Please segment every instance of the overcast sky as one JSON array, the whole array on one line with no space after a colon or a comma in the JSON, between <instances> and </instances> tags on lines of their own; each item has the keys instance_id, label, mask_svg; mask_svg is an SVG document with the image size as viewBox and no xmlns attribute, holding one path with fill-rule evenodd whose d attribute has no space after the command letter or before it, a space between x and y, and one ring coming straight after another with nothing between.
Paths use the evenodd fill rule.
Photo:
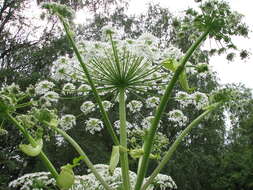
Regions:
<instances>
[{"instance_id":1,"label":"overcast sky","mask_svg":"<svg viewBox=\"0 0 253 190\"><path fill-rule=\"evenodd\" d=\"M233 83L233 82L237 83L242 82L245 86L253 89L253 54L249 59L242 61L239 58L234 60L232 63L227 61L224 56L216 56L211 58L211 65L213 66L214 70L218 72L218 75L220 79L220 83L224 84L227 83ZM147 11L148 3L152 2L153 4L158 3L163 7L168 8L172 12L178 14L188 7L196 7L197 3L194 2L194 0L135 0L131 0L129 3L129 7L128 14L138 14L143 13ZM245 17L245 22L249 25L251 30L253 29L253 0L227 0L230 4L233 10L235 10L246 16ZM248 49L252 53L253 38L253 34L251 31L249 38L250 39L237 38L233 38L238 46L243 49Z\"/></svg>"}]
</instances>

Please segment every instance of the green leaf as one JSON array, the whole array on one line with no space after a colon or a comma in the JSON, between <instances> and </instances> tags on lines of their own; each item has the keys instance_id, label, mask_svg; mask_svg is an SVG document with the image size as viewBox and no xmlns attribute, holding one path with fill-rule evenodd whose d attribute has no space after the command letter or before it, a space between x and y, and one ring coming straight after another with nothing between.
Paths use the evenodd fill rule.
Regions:
<instances>
[{"instance_id":1,"label":"green leaf","mask_svg":"<svg viewBox=\"0 0 253 190\"><path fill-rule=\"evenodd\" d=\"M51 119L50 124L50 126L55 127L59 126L58 125L58 120L56 119Z\"/></svg>"},{"instance_id":2,"label":"green leaf","mask_svg":"<svg viewBox=\"0 0 253 190\"><path fill-rule=\"evenodd\" d=\"M120 147L118 146L113 146L112 154L111 157L109 167L109 171L110 175L113 175L114 171L117 166L119 162L120 153L119 150L120 152Z\"/></svg>"},{"instance_id":3,"label":"green leaf","mask_svg":"<svg viewBox=\"0 0 253 190\"><path fill-rule=\"evenodd\" d=\"M130 153L130 156L134 159L140 158L142 155L143 157L144 151L143 149L132 149L134 150L130 150L129 155Z\"/></svg>"},{"instance_id":4,"label":"green leaf","mask_svg":"<svg viewBox=\"0 0 253 190\"><path fill-rule=\"evenodd\" d=\"M190 93L196 88L190 88L188 82L187 77L187 73L186 75L185 68L180 75L179 78L179 82L182 88L189 93ZM174 72L175 72L177 68L180 64L179 62L178 62L174 59L168 59L164 61L163 60L162 64L166 69L171 71Z\"/></svg>"},{"instance_id":5,"label":"green leaf","mask_svg":"<svg viewBox=\"0 0 253 190\"><path fill-rule=\"evenodd\" d=\"M203 110L212 110L221 105L222 105L222 104L221 100L220 102L217 102L204 107L203 106Z\"/></svg>"},{"instance_id":6,"label":"green leaf","mask_svg":"<svg viewBox=\"0 0 253 190\"><path fill-rule=\"evenodd\" d=\"M165 68L173 72L175 72L176 69L175 64L176 60L172 59L168 59L164 61L163 60L162 64Z\"/></svg>"},{"instance_id":7,"label":"green leaf","mask_svg":"<svg viewBox=\"0 0 253 190\"><path fill-rule=\"evenodd\" d=\"M80 156L78 157L73 159L73 162L72 167L75 167L81 164L79 164L80 161L85 159L85 157L84 156Z\"/></svg>"},{"instance_id":8,"label":"green leaf","mask_svg":"<svg viewBox=\"0 0 253 190\"><path fill-rule=\"evenodd\" d=\"M56 180L57 186L62 190L66 190L70 189L72 185L73 185L75 180L75 176L73 171L72 166L71 164L67 164L67 165L61 167L61 171L59 175Z\"/></svg>"},{"instance_id":9,"label":"green leaf","mask_svg":"<svg viewBox=\"0 0 253 190\"><path fill-rule=\"evenodd\" d=\"M26 145L27 144L23 144L19 145L20 150L29 156L34 157L38 155L39 155L42 150L43 145L43 141L42 139L38 139L36 142L36 146L35 147L30 144Z\"/></svg>"},{"instance_id":10,"label":"green leaf","mask_svg":"<svg viewBox=\"0 0 253 190\"><path fill-rule=\"evenodd\" d=\"M184 71L180 74L179 78L179 82L182 88L189 93L191 93L196 89L194 88L190 88L188 83L187 76L185 70L182 70Z\"/></svg>"}]
</instances>

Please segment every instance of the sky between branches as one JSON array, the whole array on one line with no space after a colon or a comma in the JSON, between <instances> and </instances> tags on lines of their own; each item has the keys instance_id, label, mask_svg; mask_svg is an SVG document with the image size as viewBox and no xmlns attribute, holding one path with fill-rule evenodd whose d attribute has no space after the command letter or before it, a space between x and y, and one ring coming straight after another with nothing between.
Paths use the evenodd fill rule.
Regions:
<instances>
[{"instance_id":1,"label":"sky between branches","mask_svg":"<svg viewBox=\"0 0 253 190\"><path fill-rule=\"evenodd\" d=\"M220 79L220 84L233 83L243 83L247 87L253 89L253 56L252 52L253 38L253 33L250 32L249 39L239 38L240 37L233 38L239 48L246 49L250 51L252 55L247 59L242 61L238 57L232 62L227 61L224 55L219 56L215 56L211 58L211 64L216 72L217 72ZM154 4L159 3L162 7L167 8L173 13L178 14L183 13L181 12L189 7L197 8L197 3L194 2L194 0L130 0L129 5L128 14L136 14L145 13L148 8L148 3ZM250 31L252 31L253 27L253 13L252 9L253 5L253 0L227 0L230 4L233 10L235 10L244 15L245 15L245 21L248 25L250 27ZM208 40L204 47L210 49L210 44ZM211 42L212 47L217 45Z\"/></svg>"},{"instance_id":2,"label":"sky between branches","mask_svg":"<svg viewBox=\"0 0 253 190\"><path fill-rule=\"evenodd\" d=\"M234 37L233 39L240 49L247 49L252 55L247 59L242 61L240 58L235 58L234 61L230 62L227 61L224 55L218 56L213 56L211 59L211 65L218 74L221 84L232 83L243 83L247 87L253 89L253 56L252 52L253 36L253 32L251 32L250 32L248 40L241 37ZM179 15L186 9L189 7L197 8L197 3L193 0L129 0L129 7L127 11L128 14L131 15L135 14L136 15L147 12L149 3L155 4L159 3L162 7L167 8L173 13ZM253 5L253 0L227 0L230 4L233 9L246 16L244 21L249 25L251 31L253 30L253 23L252 21L253 17L253 13L252 9ZM80 10L76 15L75 21L78 23L85 20L84 18L89 18L86 11ZM38 10L30 12L31 16L39 18L40 12L36 5L36 1L34 0L31 3L34 8ZM216 43L206 40L205 48L209 49L212 47L216 47ZM35 23L40 23L39 21Z\"/></svg>"}]
</instances>

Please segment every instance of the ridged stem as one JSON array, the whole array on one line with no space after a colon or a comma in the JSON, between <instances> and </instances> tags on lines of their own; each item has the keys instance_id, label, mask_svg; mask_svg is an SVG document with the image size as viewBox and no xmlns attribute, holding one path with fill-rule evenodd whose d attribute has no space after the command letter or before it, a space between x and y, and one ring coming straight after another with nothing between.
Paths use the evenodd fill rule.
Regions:
<instances>
[{"instance_id":1,"label":"ridged stem","mask_svg":"<svg viewBox=\"0 0 253 190\"><path fill-rule=\"evenodd\" d=\"M119 94L119 110L120 128L120 142L121 146L125 148L127 151L127 129L126 118L126 114L125 95L125 89L120 89ZM129 174L128 154L127 152L121 151L120 152L120 163L121 167L124 190L130 190L131 188Z\"/></svg>"},{"instance_id":2,"label":"ridged stem","mask_svg":"<svg viewBox=\"0 0 253 190\"><path fill-rule=\"evenodd\" d=\"M183 58L180 62L180 64L177 68L173 76L173 77L169 83L164 94L158 107L156 111L154 121L153 119L152 124L148 131L148 134L147 139L144 143L144 154L142 158L139 171L137 175L137 181L135 186L135 190L140 190L148 167L149 156L151 151L155 134L158 127L159 122L164 111L171 96L172 92L173 89L180 75L183 71L185 65L195 50L206 37L208 35L209 31L208 29L207 31L202 34L197 40L188 50Z\"/></svg>"}]
</instances>

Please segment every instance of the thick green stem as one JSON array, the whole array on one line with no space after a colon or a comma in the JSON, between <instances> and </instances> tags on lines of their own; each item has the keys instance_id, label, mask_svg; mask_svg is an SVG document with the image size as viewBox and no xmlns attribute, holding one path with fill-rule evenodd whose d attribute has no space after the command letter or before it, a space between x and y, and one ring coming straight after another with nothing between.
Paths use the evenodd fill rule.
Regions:
<instances>
[{"instance_id":1,"label":"thick green stem","mask_svg":"<svg viewBox=\"0 0 253 190\"><path fill-rule=\"evenodd\" d=\"M149 156L152 148L153 142L154 137L160 120L163 113L171 96L172 91L181 73L183 72L185 65L193 53L204 39L205 39L209 32L209 30L205 32L204 32L190 48L186 53L186 54L180 62L180 64L177 68L173 76L173 77L169 83L164 94L158 107L155 114L155 117L149 130L148 134L147 139L144 143L144 154L141 162L139 171L137 175L137 181L135 186L135 190L140 190L148 167Z\"/></svg>"},{"instance_id":2,"label":"thick green stem","mask_svg":"<svg viewBox=\"0 0 253 190\"><path fill-rule=\"evenodd\" d=\"M196 126L204 119L204 117L217 108L220 104L218 103L210 109L207 110L200 115L187 126L178 137L172 145L162 160L153 172L141 189L141 190L145 190L153 181L154 179L163 168L168 162L177 148L180 143L187 134Z\"/></svg>"},{"instance_id":3,"label":"thick green stem","mask_svg":"<svg viewBox=\"0 0 253 190\"><path fill-rule=\"evenodd\" d=\"M89 83L94 94L94 96L99 106L100 111L101 113L107 129L112 138L115 145L119 145L119 141L113 129L112 125L106 112L103 106L102 101L97 91L94 83L91 76L90 75L88 69L85 64L79 51L73 39L68 25L63 18L59 15L59 17L63 25L67 36L73 49L76 56L86 76Z\"/></svg>"},{"instance_id":4,"label":"thick green stem","mask_svg":"<svg viewBox=\"0 0 253 190\"><path fill-rule=\"evenodd\" d=\"M127 130L126 121L126 117L125 94L125 89L120 89L119 96L119 110L120 128L120 142L121 146L125 148L127 151ZM128 153L123 151L120 151L120 161L122 173L122 175L124 190L130 190L131 188L129 176L129 170L128 157Z\"/></svg>"},{"instance_id":5,"label":"thick green stem","mask_svg":"<svg viewBox=\"0 0 253 190\"><path fill-rule=\"evenodd\" d=\"M31 135L29 135L23 126L21 126L19 122L13 117L9 114L7 114L7 116L12 123L18 128L27 139L32 146L36 146L36 142ZM55 179L57 179L58 175L58 173L53 165L43 151L42 150L38 156L43 162L46 167L50 172Z\"/></svg>"},{"instance_id":6,"label":"thick green stem","mask_svg":"<svg viewBox=\"0 0 253 190\"><path fill-rule=\"evenodd\" d=\"M81 156L83 156L83 160L88 167L97 179L102 185L106 190L111 190L110 186L108 185L97 171L94 166L85 153L82 149L76 142L73 138L69 136L66 132L58 128L54 127L53 129L55 130L63 136L75 149L80 155Z\"/></svg>"}]
</instances>

